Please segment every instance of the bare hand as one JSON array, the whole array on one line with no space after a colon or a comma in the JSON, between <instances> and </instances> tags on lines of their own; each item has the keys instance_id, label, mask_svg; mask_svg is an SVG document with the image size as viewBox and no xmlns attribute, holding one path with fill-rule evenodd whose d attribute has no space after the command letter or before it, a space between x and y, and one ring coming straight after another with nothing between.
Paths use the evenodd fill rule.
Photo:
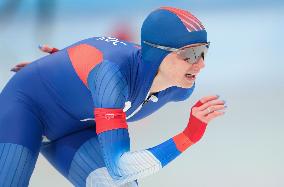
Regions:
<instances>
[{"instance_id":1,"label":"bare hand","mask_svg":"<svg viewBox=\"0 0 284 187\"><path fill-rule=\"evenodd\" d=\"M223 110L227 107L223 104L225 104L225 101L217 99L220 97L216 95L213 95L211 96L204 97L197 102L193 107L191 111L193 116L205 123L208 123L215 118L216 118L219 116L224 115L225 111L220 111Z\"/></svg>"},{"instance_id":2,"label":"bare hand","mask_svg":"<svg viewBox=\"0 0 284 187\"><path fill-rule=\"evenodd\" d=\"M43 46L39 46L39 49L43 52L52 54L53 53L58 51L58 49L56 48L51 47L47 45L41 45Z\"/></svg>"},{"instance_id":3,"label":"bare hand","mask_svg":"<svg viewBox=\"0 0 284 187\"><path fill-rule=\"evenodd\" d=\"M187 126L183 132L189 139L191 142L195 143L201 139L205 132L208 123L213 119L224 114L224 111L219 111L226 108L226 106L224 106L225 102L221 100L218 100L219 96L215 95L211 96L209 96L205 97L200 100L192 107L190 117Z\"/></svg>"}]
</instances>

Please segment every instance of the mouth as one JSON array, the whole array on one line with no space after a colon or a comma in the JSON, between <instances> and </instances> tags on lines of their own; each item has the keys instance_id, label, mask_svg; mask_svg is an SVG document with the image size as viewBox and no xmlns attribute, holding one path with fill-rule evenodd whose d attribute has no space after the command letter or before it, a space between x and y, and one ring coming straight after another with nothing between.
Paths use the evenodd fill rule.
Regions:
<instances>
[{"instance_id":1,"label":"mouth","mask_svg":"<svg viewBox=\"0 0 284 187\"><path fill-rule=\"evenodd\" d=\"M194 81L196 79L196 75L194 74L186 73L185 75L186 79L190 81Z\"/></svg>"}]
</instances>

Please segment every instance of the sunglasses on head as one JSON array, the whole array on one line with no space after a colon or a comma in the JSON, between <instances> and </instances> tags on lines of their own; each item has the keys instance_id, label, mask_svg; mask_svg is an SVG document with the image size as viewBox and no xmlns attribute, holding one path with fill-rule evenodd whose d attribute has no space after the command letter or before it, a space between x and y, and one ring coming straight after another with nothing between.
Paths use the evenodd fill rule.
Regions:
<instances>
[{"instance_id":1,"label":"sunglasses on head","mask_svg":"<svg viewBox=\"0 0 284 187\"><path fill-rule=\"evenodd\" d=\"M159 45L155 44L146 41L142 41L146 44L153 47L167 51L171 52L175 52L184 60L191 64L197 63L197 62L201 56L204 60L204 58L207 52L210 45L210 42L202 43L197 43L182 47L183 48L175 48L164 46Z\"/></svg>"}]
</instances>

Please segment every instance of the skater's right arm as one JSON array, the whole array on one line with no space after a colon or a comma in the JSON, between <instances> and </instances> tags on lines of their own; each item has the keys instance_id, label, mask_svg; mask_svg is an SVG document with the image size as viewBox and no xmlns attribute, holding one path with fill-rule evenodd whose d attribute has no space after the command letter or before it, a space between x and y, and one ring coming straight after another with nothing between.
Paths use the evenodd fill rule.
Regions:
<instances>
[{"instance_id":1,"label":"skater's right arm","mask_svg":"<svg viewBox=\"0 0 284 187\"><path fill-rule=\"evenodd\" d=\"M94 102L94 112L96 124L96 130L106 166L113 179L119 184L125 183L148 176L158 171L172 161L179 155L192 145L200 140L204 133L208 122L214 118L223 114L220 110L224 108L224 102L218 99L217 95L204 98L197 102L192 108L189 122L185 130L166 141L153 147L147 149L136 151L130 151L130 141L126 119L126 115L123 109L128 97L128 87L125 76L120 72L119 68L115 63L104 61L96 66L94 70L89 74L88 81L88 86L91 90ZM208 107L211 113L212 114L208 114Z\"/></svg>"}]
</instances>

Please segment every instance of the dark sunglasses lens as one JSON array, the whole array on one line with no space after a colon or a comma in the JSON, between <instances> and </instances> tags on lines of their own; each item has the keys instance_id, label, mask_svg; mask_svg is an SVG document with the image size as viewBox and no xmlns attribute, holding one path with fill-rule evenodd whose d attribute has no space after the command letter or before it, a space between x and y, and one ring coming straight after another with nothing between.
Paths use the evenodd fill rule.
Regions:
<instances>
[{"instance_id":1,"label":"dark sunglasses lens","mask_svg":"<svg viewBox=\"0 0 284 187\"><path fill-rule=\"evenodd\" d=\"M179 53L183 59L192 64L196 63L201 56L204 60L206 54L208 50L208 45L203 45L201 46L191 47L182 49Z\"/></svg>"}]
</instances>

